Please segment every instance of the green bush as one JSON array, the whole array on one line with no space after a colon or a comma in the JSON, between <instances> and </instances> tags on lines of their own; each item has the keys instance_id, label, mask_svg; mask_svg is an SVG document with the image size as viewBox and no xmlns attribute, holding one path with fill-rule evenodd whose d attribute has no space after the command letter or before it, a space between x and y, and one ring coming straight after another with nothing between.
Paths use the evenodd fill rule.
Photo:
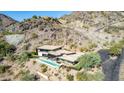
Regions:
<instances>
[{"instance_id":1,"label":"green bush","mask_svg":"<svg viewBox=\"0 0 124 93\"><path fill-rule=\"evenodd\" d=\"M75 44L71 44L70 47L70 49L76 49L77 47L77 45Z\"/></svg>"},{"instance_id":2,"label":"green bush","mask_svg":"<svg viewBox=\"0 0 124 93\"><path fill-rule=\"evenodd\" d=\"M5 56L8 54L14 53L14 52L16 49L16 47L12 45L11 45L5 41L4 40L0 40L0 55L4 57Z\"/></svg>"},{"instance_id":3,"label":"green bush","mask_svg":"<svg viewBox=\"0 0 124 93\"><path fill-rule=\"evenodd\" d=\"M18 56L18 61L21 62L25 62L28 61L31 57L32 59L32 55L31 54L27 52L24 52Z\"/></svg>"},{"instance_id":4,"label":"green bush","mask_svg":"<svg viewBox=\"0 0 124 93\"><path fill-rule=\"evenodd\" d=\"M5 31L3 31L2 34L4 35L8 35L17 34L15 32Z\"/></svg>"},{"instance_id":5,"label":"green bush","mask_svg":"<svg viewBox=\"0 0 124 93\"><path fill-rule=\"evenodd\" d=\"M82 52L86 51L84 52L90 51L90 49L86 47L81 47L80 50Z\"/></svg>"},{"instance_id":6,"label":"green bush","mask_svg":"<svg viewBox=\"0 0 124 93\"><path fill-rule=\"evenodd\" d=\"M94 80L95 80L99 81L104 80L105 76L102 72L96 72L93 76Z\"/></svg>"},{"instance_id":7,"label":"green bush","mask_svg":"<svg viewBox=\"0 0 124 93\"><path fill-rule=\"evenodd\" d=\"M68 79L66 80L73 81L74 80L74 76L70 74L67 74L66 78Z\"/></svg>"},{"instance_id":8,"label":"green bush","mask_svg":"<svg viewBox=\"0 0 124 93\"><path fill-rule=\"evenodd\" d=\"M4 65L0 65L0 74L5 73L10 67L11 66Z\"/></svg>"},{"instance_id":9,"label":"green bush","mask_svg":"<svg viewBox=\"0 0 124 93\"><path fill-rule=\"evenodd\" d=\"M86 54L82 56L77 59L78 62L75 66L76 69L79 70L83 68L90 68L97 65L100 65L101 61L100 55L97 53L89 53L91 54Z\"/></svg>"},{"instance_id":10,"label":"green bush","mask_svg":"<svg viewBox=\"0 0 124 93\"><path fill-rule=\"evenodd\" d=\"M86 72L78 72L76 75L76 79L80 81L85 81L89 80L89 76L90 77Z\"/></svg>"},{"instance_id":11,"label":"green bush","mask_svg":"<svg viewBox=\"0 0 124 93\"><path fill-rule=\"evenodd\" d=\"M22 78L21 80L26 81L34 81L35 80L35 76L32 74L25 74Z\"/></svg>"},{"instance_id":12,"label":"green bush","mask_svg":"<svg viewBox=\"0 0 124 93\"><path fill-rule=\"evenodd\" d=\"M31 52L32 55L37 55L37 52Z\"/></svg>"},{"instance_id":13,"label":"green bush","mask_svg":"<svg viewBox=\"0 0 124 93\"><path fill-rule=\"evenodd\" d=\"M12 54L7 54L7 58L8 60L13 62L13 61L17 60L17 57L19 56Z\"/></svg>"},{"instance_id":14,"label":"green bush","mask_svg":"<svg viewBox=\"0 0 124 93\"><path fill-rule=\"evenodd\" d=\"M124 46L124 40L119 41L118 43L114 43L109 49L109 51L110 55L115 56L117 56L121 54L122 49Z\"/></svg>"},{"instance_id":15,"label":"green bush","mask_svg":"<svg viewBox=\"0 0 124 93\"><path fill-rule=\"evenodd\" d=\"M110 55L115 56L116 56L120 55L121 51L121 47L119 46L115 46L117 45L110 47L109 51Z\"/></svg>"},{"instance_id":16,"label":"green bush","mask_svg":"<svg viewBox=\"0 0 124 93\"><path fill-rule=\"evenodd\" d=\"M90 50L97 47L98 46L94 43L92 42L88 42L90 43L86 46L82 47L80 47L80 51L82 52L86 51L84 52L92 51Z\"/></svg>"},{"instance_id":17,"label":"green bush","mask_svg":"<svg viewBox=\"0 0 124 93\"><path fill-rule=\"evenodd\" d=\"M104 74L100 72L95 72L97 73L92 74L85 72L78 72L76 75L76 79L80 81L100 81L104 80Z\"/></svg>"},{"instance_id":18,"label":"green bush","mask_svg":"<svg viewBox=\"0 0 124 93\"><path fill-rule=\"evenodd\" d=\"M35 80L35 76L32 74L30 74L30 71L22 71L20 72L21 78L21 80L26 81L34 81Z\"/></svg>"}]
</instances>

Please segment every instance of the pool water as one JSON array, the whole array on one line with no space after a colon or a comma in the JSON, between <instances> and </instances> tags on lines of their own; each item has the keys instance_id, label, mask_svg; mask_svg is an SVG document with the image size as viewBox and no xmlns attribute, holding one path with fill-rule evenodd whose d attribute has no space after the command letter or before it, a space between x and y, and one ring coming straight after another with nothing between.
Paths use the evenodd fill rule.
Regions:
<instances>
[{"instance_id":1,"label":"pool water","mask_svg":"<svg viewBox=\"0 0 124 93\"><path fill-rule=\"evenodd\" d=\"M41 63L51 66L55 68L59 68L61 65L52 60L41 58L40 58L37 60Z\"/></svg>"}]
</instances>

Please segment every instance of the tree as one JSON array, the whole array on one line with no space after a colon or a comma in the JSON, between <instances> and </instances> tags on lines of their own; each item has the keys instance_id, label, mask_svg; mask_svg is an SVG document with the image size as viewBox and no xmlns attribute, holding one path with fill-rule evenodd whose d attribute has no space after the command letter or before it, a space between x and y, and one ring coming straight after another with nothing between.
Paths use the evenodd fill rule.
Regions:
<instances>
[{"instance_id":1,"label":"tree","mask_svg":"<svg viewBox=\"0 0 124 93\"><path fill-rule=\"evenodd\" d=\"M99 65L101 63L101 59L99 54L97 53L89 53L91 54L86 54L78 58L78 60L76 61L80 62L76 64L75 67L78 71L79 70L83 68L90 68L96 65Z\"/></svg>"},{"instance_id":2,"label":"tree","mask_svg":"<svg viewBox=\"0 0 124 93\"><path fill-rule=\"evenodd\" d=\"M31 18L37 19L37 16L35 15Z\"/></svg>"}]
</instances>

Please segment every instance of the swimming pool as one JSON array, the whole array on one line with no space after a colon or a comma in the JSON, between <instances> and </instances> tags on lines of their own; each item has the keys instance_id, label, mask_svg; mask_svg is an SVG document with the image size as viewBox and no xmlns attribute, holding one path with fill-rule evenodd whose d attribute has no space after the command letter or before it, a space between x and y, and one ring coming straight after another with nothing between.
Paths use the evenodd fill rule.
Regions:
<instances>
[{"instance_id":1,"label":"swimming pool","mask_svg":"<svg viewBox=\"0 0 124 93\"><path fill-rule=\"evenodd\" d=\"M49 59L43 58L39 58L37 59L39 63L45 64L55 68L58 68L62 65L57 63L55 63L57 62Z\"/></svg>"}]
</instances>

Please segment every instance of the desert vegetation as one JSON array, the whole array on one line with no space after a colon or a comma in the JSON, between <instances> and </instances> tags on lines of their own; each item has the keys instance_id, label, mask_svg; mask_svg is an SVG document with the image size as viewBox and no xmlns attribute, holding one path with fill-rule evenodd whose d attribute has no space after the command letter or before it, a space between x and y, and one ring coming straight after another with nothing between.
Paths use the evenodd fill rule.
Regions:
<instances>
[{"instance_id":1,"label":"desert vegetation","mask_svg":"<svg viewBox=\"0 0 124 93\"><path fill-rule=\"evenodd\" d=\"M77 70L81 70L83 68L88 69L86 68L91 68L95 66L97 66L101 64L101 59L99 55L100 54L94 53L89 53L91 54L86 54L80 57L79 57L77 61L78 61L80 62L76 64L75 67Z\"/></svg>"},{"instance_id":2,"label":"desert vegetation","mask_svg":"<svg viewBox=\"0 0 124 93\"><path fill-rule=\"evenodd\" d=\"M93 74L89 73L88 74L85 70L84 72L78 72L76 75L76 79L80 81L100 81L104 80L104 74L100 72L97 72Z\"/></svg>"},{"instance_id":3,"label":"desert vegetation","mask_svg":"<svg viewBox=\"0 0 124 93\"><path fill-rule=\"evenodd\" d=\"M55 18L47 16L43 16L45 17L35 15L30 18L24 19L23 21L19 22L5 15L1 14L0 15L0 80L19 80L30 81L39 80L38 78L37 80L37 72L40 72L41 74L48 75L50 80L65 80L72 81L77 80L81 81L85 80L89 81L90 80L94 81L95 80L105 80L105 77L103 72L102 71L103 67L101 66L104 64L111 64L115 66L118 65L110 62L109 60L112 60L117 57L121 55L122 49L123 47L124 49L124 31L123 33L124 27L124 12L115 12L99 11L95 12L91 11L80 12L80 11L76 12L76 11L70 14L66 15L63 16L59 18ZM63 61L57 63L61 63L63 65L59 69L55 69L43 64L38 63L35 59L38 58L38 53L36 52L36 48L41 46L44 45L61 45L63 46L65 50L71 51L76 53L80 53L85 54L78 58L74 64L67 63ZM110 59L106 61L107 62L102 62L101 55L99 55L98 51L102 50L103 49L108 50ZM110 70L107 72L115 72ZM40 80L44 80L41 76ZM113 67L108 67L111 68Z\"/></svg>"},{"instance_id":4,"label":"desert vegetation","mask_svg":"<svg viewBox=\"0 0 124 93\"><path fill-rule=\"evenodd\" d=\"M124 48L124 40L120 40L119 42L112 44L112 45L109 50L110 54L110 55L115 56L117 56L121 54L122 48Z\"/></svg>"}]
</instances>

